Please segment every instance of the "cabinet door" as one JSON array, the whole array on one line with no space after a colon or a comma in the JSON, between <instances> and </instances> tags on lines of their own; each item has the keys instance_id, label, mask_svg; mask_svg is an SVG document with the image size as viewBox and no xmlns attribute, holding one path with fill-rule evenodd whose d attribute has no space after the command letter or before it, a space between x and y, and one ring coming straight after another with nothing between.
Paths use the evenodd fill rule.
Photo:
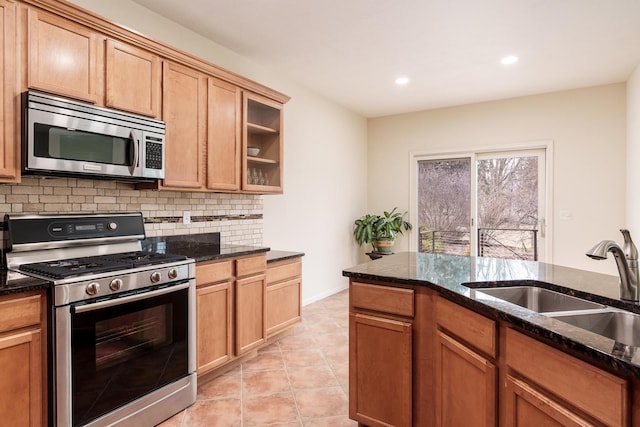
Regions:
<instances>
[{"instance_id":1,"label":"cabinet door","mask_svg":"<svg viewBox=\"0 0 640 427\"><path fill-rule=\"evenodd\" d=\"M282 193L283 157L283 143L282 136L283 122L282 105L261 96L245 92L243 98L243 169L242 188L248 192L263 193ZM259 148L258 155L251 155L248 151L248 147Z\"/></svg>"},{"instance_id":2,"label":"cabinet door","mask_svg":"<svg viewBox=\"0 0 640 427\"><path fill-rule=\"evenodd\" d=\"M97 34L84 27L58 17L33 9L28 9L28 87L38 89L66 96L95 103L97 99L96 91L97 73Z\"/></svg>"},{"instance_id":3,"label":"cabinet door","mask_svg":"<svg viewBox=\"0 0 640 427\"><path fill-rule=\"evenodd\" d=\"M412 325L409 323L361 314L350 314L349 347L349 417L365 425L404 427L412 425Z\"/></svg>"},{"instance_id":4,"label":"cabinet door","mask_svg":"<svg viewBox=\"0 0 640 427\"><path fill-rule=\"evenodd\" d=\"M595 425L562 406L559 402L551 398L540 392L525 382L508 375L505 382L505 401L506 425L517 427L537 427L542 426L555 427L574 427L595 426Z\"/></svg>"},{"instance_id":5,"label":"cabinet door","mask_svg":"<svg viewBox=\"0 0 640 427\"><path fill-rule=\"evenodd\" d=\"M203 188L204 176L204 152L206 132L206 77L200 73L192 69L168 62L163 63L163 118L166 123L165 148L166 155L165 166L165 177L162 187L190 190L198 190Z\"/></svg>"},{"instance_id":6,"label":"cabinet door","mask_svg":"<svg viewBox=\"0 0 640 427\"><path fill-rule=\"evenodd\" d=\"M436 360L436 426L452 426L485 427L497 425L496 407L497 387L496 389L497 375L495 366L486 359L442 332L438 332Z\"/></svg>"},{"instance_id":7,"label":"cabinet door","mask_svg":"<svg viewBox=\"0 0 640 427\"><path fill-rule=\"evenodd\" d=\"M301 320L301 279L297 278L291 280L267 286L266 317L266 328L267 336L270 336L285 329Z\"/></svg>"},{"instance_id":8,"label":"cabinet door","mask_svg":"<svg viewBox=\"0 0 640 427\"><path fill-rule=\"evenodd\" d=\"M106 106L152 117L159 117L161 69L159 57L146 51L112 40L106 40Z\"/></svg>"},{"instance_id":9,"label":"cabinet door","mask_svg":"<svg viewBox=\"0 0 640 427\"><path fill-rule=\"evenodd\" d=\"M232 303L231 282L227 281L223 283L199 287L196 292L197 338L197 370L198 376L230 360L232 356Z\"/></svg>"},{"instance_id":10,"label":"cabinet door","mask_svg":"<svg viewBox=\"0 0 640 427\"><path fill-rule=\"evenodd\" d=\"M207 175L207 188L213 190L225 190L238 191L240 186L240 91L238 87L221 81L209 76L208 83L208 100Z\"/></svg>"},{"instance_id":11,"label":"cabinet door","mask_svg":"<svg viewBox=\"0 0 640 427\"><path fill-rule=\"evenodd\" d=\"M42 353L40 328L10 335L0 338L0 363L3 373L0 377L0 393L3 397L0 401L0 419L9 422L11 426L29 426L38 427L44 425L42 417L44 403L42 399L43 387L41 353Z\"/></svg>"},{"instance_id":12,"label":"cabinet door","mask_svg":"<svg viewBox=\"0 0 640 427\"><path fill-rule=\"evenodd\" d=\"M6 1L0 0L0 181L5 182L17 182L19 175L19 163L17 155L19 144L16 140L14 124L15 114L14 108L15 74L15 3Z\"/></svg>"},{"instance_id":13,"label":"cabinet door","mask_svg":"<svg viewBox=\"0 0 640 427\"><path fill-rule=\"evenodd\" d=\"M249 351L257 347L265 341L266 332L265 329L265 294L266 286L265 275L263 274L236 280L236 305L235 309L236 317L236 354L240 355Z\"/></svg>"}]
</instances>

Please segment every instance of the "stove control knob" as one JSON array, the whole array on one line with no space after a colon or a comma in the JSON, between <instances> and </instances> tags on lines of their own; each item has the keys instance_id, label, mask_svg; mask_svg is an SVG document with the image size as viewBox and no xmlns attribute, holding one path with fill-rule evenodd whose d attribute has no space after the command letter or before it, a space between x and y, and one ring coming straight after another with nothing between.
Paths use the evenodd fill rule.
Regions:
<instances>
[{"instance_id":1,"label":"stove control knob","mask_svg":"<svg viewBox=\"0 0 640 427\"><path fill-rule=\"evenodd\" d=\"M96 282L91 282L93 283L88 284L86 289L86 293L91 296L92 296L96 295L99 291L100 289L100 284Z\"/></svg>"},{"instance_id":2,"label":"stove control knob","mask_svg":"<svg viewBox=\"0 0 640 427\"><path fill-rule=\"evenodd\" d=\"M122 279L116 278L111 281L109 286L112 291L119 291L122 287L123 283Z\"/></svg>"},{"instance_id":3,"label":"stove control knob","mask_svg":"<svg viewBox=\"0 0 640 427\"><path fill-rule=\"evenodd\" d=\"M116 230L118 226L116 222L110 222L107 224L107 228L110 230Z\"/></svg>"},{"instance_id":4,"label":"stove control knob","mask_svg":"<svg viewBox=\"0 0 640 427\"><path fill-rule=\"evenodd\" d=\"M178 272L175 268L171 268L168 272L168 275L169 279L174 279L178 276Z\"/></svg>"},{"instance_id":5,"label":"stove control knob","mask_svg":"<svg viewBox=\"0 0 640 427\"><path fill-rule=\"evenodd\" d=\"M150 279L152 283L156 283L160 281L161 279L161 274L158 272L153 272L150 277Z\"/></svg>"}]
</instances>

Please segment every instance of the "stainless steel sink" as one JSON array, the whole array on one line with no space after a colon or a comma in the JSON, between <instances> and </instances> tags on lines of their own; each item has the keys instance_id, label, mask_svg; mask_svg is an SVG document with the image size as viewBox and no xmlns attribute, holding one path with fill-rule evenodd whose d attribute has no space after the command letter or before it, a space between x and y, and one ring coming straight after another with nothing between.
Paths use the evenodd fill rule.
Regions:
<instances>
[{"instance_id":1,"label":"stainless steel sink","mask_svg":"<svg viewBox=\"0 0 640 427\"><path fill-rule=\"evenodd\" d=\"M614 310L590 313L581 313L553 316L553 318L572 325L609 338L627 345L640 346L640 315L629 312Z\"/></svg>"},{"instance_id":2,"label":"stainless steel sink","mask_svg":"<svg viewBox=\"0 0 640 427\"><path fill-rule=\"evenodd\" d=\"M476 289L476 294L481 293L528 309L539 313L560 312L580 310L601 309L605 307L604 305L546 289L532 286L517 286L513 287L501 287Z\"/></svg>"}]
</instances>

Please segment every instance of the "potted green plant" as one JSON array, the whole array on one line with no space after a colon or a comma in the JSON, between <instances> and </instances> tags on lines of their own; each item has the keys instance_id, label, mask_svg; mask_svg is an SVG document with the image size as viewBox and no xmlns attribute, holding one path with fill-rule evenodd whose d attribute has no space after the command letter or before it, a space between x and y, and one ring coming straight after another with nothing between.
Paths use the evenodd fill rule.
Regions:
<instances>
[{"instance_id":1,"label":"potted green plant","mask_svg":"<svg viewBox=\"0 0 640 427\"><path fill-rule=\"evenodd\" d=\"M404 219L407 212L402 213L398 212L396 207L391 212L384 211L383 215L371 214L367 214L355 220L353 233L356 240L359 245L367 243L372 243L374 253L388 254L392 253L395 238L397 234L403 234L403 230L408 231L412 229L412 225Z\"/></svg>"}]
</instances>

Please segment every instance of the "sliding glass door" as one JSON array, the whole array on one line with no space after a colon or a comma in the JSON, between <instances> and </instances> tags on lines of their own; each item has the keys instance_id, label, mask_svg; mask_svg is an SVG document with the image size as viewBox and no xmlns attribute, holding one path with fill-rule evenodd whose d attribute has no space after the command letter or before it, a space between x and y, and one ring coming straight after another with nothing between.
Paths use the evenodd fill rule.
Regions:
<instances>
[{"instance_id":1,"label":"sliding glass door","mask_svg":"<svg viewBox=\"0 0 640 427\"><path fill-rule=\"evenodd\" d=\"M463 154L452 157L430 157L417 159L417 208L418 251L425 252L532 260L544 260L545 237L545 149Z\"/></svg>"}]
</instances>

